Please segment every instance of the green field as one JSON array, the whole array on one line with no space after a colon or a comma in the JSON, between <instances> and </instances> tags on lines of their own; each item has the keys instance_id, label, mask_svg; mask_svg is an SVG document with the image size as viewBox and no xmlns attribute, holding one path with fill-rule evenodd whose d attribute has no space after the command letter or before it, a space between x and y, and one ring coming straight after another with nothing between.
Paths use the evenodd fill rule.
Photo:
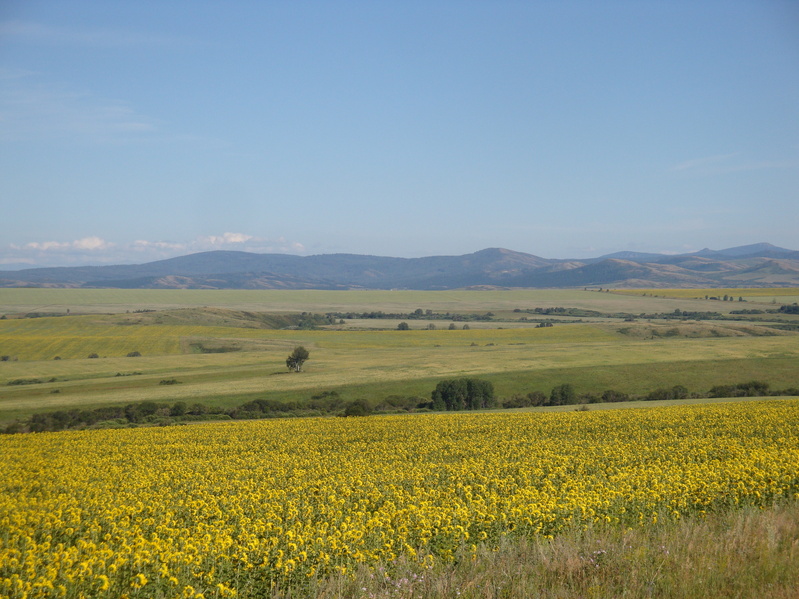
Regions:
<instances>
[{"instance_id":1,"label":"green field","mask_svg":"<svg viewBox=\"0 0 799 599\"><path fill-rule=\"evenodd\" d=\"M32 312L75 313L116 313L141 309L159 310L206 306L263 312L342 311L354 310L363 311L381 310L386 312L409 311L419 308L457 312L498 311L556 306L566 306L604 311L643 312L667 312L675 309L727 311L741 308L740 303L699 299L725 290L627 290L623 292L605 293L594 291L549 289L417 291L394 291L250 290L164 290L5 288L0 290L0 314L14 315ZM778 303L792 303L799 300L799 291L791 288L726 290L737 297L743 294L753 303L770 304L776 297Z\"/></svg>"},{"instance_id":2,"label":"green field","mask_svg":"<svg viewBox=\"0 0 799 599\"><path fill-rule=\"evenodd\" d=\"M0 363L0 421L63 407L92 407L148 400L163 402L187 401L230 407L255 398L301 400L321 391L336 390L347 398L377 402L390 395L410 395L427 398L439 379L473 375L492 380L500 397L549 390L556 385L571 382L579 393L600 393L609 388L636 395L680 384L697 393L716 385L762 379L775 388L799 387L799 334L762 325L763 321L635 321L605 318L567 319L572 322L541 329L514 310L559 306L604 312L665 313L675 310L716 311L723 302L568 290L507 290L427 292L407 291L201 291L42 289L4 289L0 293L0 355L6 359ZM275 328L285 324L279 314L375 311L409 313L421 309L465 315L493 312L493 321L469 321L470 329L447 330L448 320L410 321L412 331L396 331L397 320L352 320L314 330ZM303 373L288 374L284 359L297 344L307 347L312 354ZM166 386L159 382L174 378L178 384ZM63 316L21 317L32 313ZM738 302L726 302L726 307L741 307ZM433 321L437 330L422 330ZM125 357L135 351L141 357Z\"/></svg>"},{"instance_id":3,"label":"green field","mask_svg":"<svg viewBox=\"0 0 799 599\"><path fill-rule=\"evenodd\" d=\"M707 297L722 297L727 295L737 300L741 298L748 302L770 303L772 302L784 304L799 302L799 291L795 288L775 287L777 288L707 288L685 289L626 289L614 290L613 293L628 295L645 295L653 297L685 299L703 299Z\"/></svg>"}]
</instances>

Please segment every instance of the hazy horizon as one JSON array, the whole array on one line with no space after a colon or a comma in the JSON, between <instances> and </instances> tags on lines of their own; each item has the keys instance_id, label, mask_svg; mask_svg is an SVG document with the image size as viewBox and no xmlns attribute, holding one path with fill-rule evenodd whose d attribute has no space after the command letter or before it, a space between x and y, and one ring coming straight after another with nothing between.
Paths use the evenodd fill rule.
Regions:
<instances>
[{"instance_id":1,"label":"hazy horizon","mask_svg":"<svg viewBox=\"0 0 799 599\"><path fill-rule=\"evenodd\" d=\"M78 263L67 265L54 265L32 266L28 264L20 264L0 265L0 271L10 272L35 268L57 268L73 266L78 267L107 266L121 266L143 264L155 261L188 256L197 253L202 253L212 251L245 251L243 250L201 250L197 252L181 253L165 258L158 258L154 260L146 260L138 262L113 262L105 261ZM549 260L570 260L591 259L629 252L629 249L607 254L560 257L549 256L527 252L519 253L531 254ZM726 248L704 248L694 251L699 252L703 250L720 251L753 245L759 245L766 244L781 250L798 251L788 247L775 246L766 242ZM518 252L512 248L483 248L464 254L442 254L423 256L418 258L431 257L467 255L486 250L497 249ZM286 252L246 252L256 254L279 254L305 257L324 254L297 254ZM368 255L386 258L417 258L417 257L383 255L371 254L355 254L348 252L341 252L337 254L362 255ZM677 253L667 252L653 253L661 256L678 255ZM681 254L689 254L693 252L681 252ZM631 252L645 254L650 252ZM326 255L333 255L333 253L327 253Z\"/></svg>"},{"instance_id":2,"label":"hazy horizon","mask_svg":"<svg viewBox=\"0 0 799 599\"><path fill-rule=\"evenodd\" d=\"M590 258L622 251L677 254L767 242L790 249L795 245L799 206L799 4L788 1L626 2L488 2L443 0L427 2L175 2L9 0L0 7L0 197L0 270L48 266L140 263L214 249L303 255L343 253L404 257L461 255L496 246L553 259Z\"/></svg>"}]
</instances>

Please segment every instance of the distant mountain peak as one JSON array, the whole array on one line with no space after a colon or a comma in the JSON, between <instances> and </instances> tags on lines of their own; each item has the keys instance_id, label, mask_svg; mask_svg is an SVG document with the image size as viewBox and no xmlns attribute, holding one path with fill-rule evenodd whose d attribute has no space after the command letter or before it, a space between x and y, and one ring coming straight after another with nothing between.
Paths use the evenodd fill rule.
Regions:
<instances>
[{"instance_id":1,"label":"distant mountain peak","mask_svg":"<svg viewBox=\"0 0 799 599\"><path fill-rule=\"evenodd\" d=\"M719 250L712 250L707 248L695 253L695 255L704 256L719 256L732 257L755 256L772 256L795 253L794 251L779 247L766 242L758 243L740 246Z\"/></svg>"}]
</instances>

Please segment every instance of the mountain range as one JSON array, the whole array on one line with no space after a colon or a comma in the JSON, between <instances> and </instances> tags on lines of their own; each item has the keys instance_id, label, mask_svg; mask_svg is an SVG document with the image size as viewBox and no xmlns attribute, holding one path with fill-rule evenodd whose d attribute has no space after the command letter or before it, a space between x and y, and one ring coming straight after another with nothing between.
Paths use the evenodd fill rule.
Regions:
<instances>
[{"instance_id":1,"label":"mountain range","mask_svg":"<svg viewBox=\"0 0 799 599\"><path fill-rule=\"evenodd\" d=\"M39 268L0 272L0 287L45 287L199 289L410 289L427 290L484 287L516 287L539 288L568 287L600 287L633 288L799 286L799 253L763 242L716 251L708 249L680 255L622 252L586 259L549 259L501 248L492 248L460 256L435 256L419 258L399 258L349 254L335 254L304 256L226 251L210 251L136 265Z\"/></svg>"}]
</instances>

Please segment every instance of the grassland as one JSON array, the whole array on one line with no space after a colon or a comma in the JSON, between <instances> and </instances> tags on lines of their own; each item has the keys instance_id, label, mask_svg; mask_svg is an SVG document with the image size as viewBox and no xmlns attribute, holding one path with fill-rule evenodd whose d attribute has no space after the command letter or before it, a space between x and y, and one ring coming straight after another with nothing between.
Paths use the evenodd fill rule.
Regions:
<instances>
[{"instance_id":1,"label":"grassland","mask_svg":"<svg viewBox=\"0 0 799 599\"><path fill-rule=\"evenodd\" d=\"M164 402L186 401L228 407L256 398L302 400L322 390L336 390L347 398L379 401L389 395L427 396L440 378L477 375L491 380L501 397L548 390L567 381L580 393L598 393L611 388L635 395L679 384L699 393L724 383L763 378L775 388L798 387L795 366L799 357L799 336L754 322L643 321L628 323L606 318L573 319L583 321L537 329L535 321L522 321L532 308L560 306L608 312L670 312L674 309L709 311L724 302L582 291L542 290L423 292L332 292L15 289L0 291L0 303L8 317L0 322L0 354L10 358L0 364L0 423L41 410L63 407L94 407L148 400ZM411 321L412 331L396 331L396 320L349 321L317 330L285 330L286 316L299 310L310 312L383 310L408 314L418 308L456 314L495 313L492 322L470 322L470 330L446 330L447 321L436 321L437 330L422 330L429 321ZM287 374L284 359L295 345L306 346L312 352L304 373ZM57 313L63 316L20 318L32 306L37 313ZM38 380L38 384L8 385L19 380ZM175 379L179 385L158 385L163 379ZM135 351L142 357L125 357Z\"/></svg>"},{"instance_id":2,"label":"grassland","mask_svg":"<svg viewBox=\"0 0 799 599\"><path fill-rule=\"evenodd\" d=\"M725 311L740 308L740 304L703 299L705 294L716 295L724 290L630 290L605 293L594 291L550 289L546 290L522 289L495 290L408 291L404 290L389 291L257 290L160 290L0 288L0 314L14 315L34 312L59 313L115 313L145 309L162 310L206 306L262 312L324 312L381 310L385 312L411 311L417 308L430 309L441 312L497 312L540 307L565 306L609 312L670 312L676 309ZM791 303L799 298L797 289L728 289L736 297L744 293L755 303L770 304L775 297L778 303Z\"/></svg>"},{"instance_id":3,"label":"grassland","mask_svg":"<svg viewBox=\"0 0 799 599\"><path fill-rule=\"evenodd\" d=\"M652 297L682 299L703 299L707 297L715 297L720 298L726 295L735 299L742 298L748 302L769 303L773 302L786 304L799 302L799 293L796 288L781 288L707 288L685 289L625 289L613 290L614 294L631 295L644 295Z\"/></svg>"}]
</instances>

